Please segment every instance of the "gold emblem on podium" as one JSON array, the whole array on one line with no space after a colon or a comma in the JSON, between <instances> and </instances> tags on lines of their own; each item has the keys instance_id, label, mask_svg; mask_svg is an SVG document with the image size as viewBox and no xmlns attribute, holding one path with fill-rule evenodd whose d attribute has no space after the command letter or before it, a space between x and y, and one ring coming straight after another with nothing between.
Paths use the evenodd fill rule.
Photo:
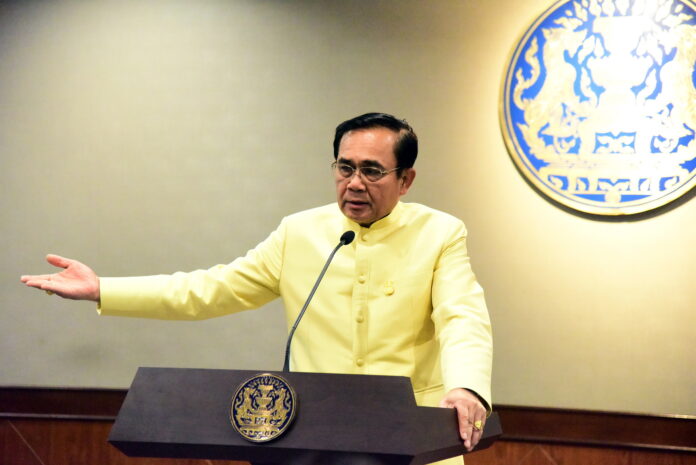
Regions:
<instances>
[{"instance_id":1,"label":"gold emblem on podium","mask_svg":"<svg viewBox=\"0 0 696 465\"><path fill-rule=\"evenodd\" d=\"M247 440L258 443L270 441L280 436L288 429L295 417L297 404L296 394L287 381L276 375L265 373L248 379L239 386L233 398L230 413L230 421L237 432Z\"/></svg>"}]
</instances>

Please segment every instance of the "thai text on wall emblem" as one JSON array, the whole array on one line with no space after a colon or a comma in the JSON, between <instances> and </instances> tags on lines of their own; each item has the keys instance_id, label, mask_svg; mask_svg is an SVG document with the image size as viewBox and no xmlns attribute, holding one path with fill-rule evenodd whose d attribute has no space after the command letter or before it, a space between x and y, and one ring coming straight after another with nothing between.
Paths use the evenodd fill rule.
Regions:
<instances>
[{"instance_id":1,"label":"thai text on wall emblem","mask_svg":"<svg viewBox=\"0 0 696 465\"><path fill-rule=\"evenodd\" d=\"M619 215L640 213L664 205L689 191L696 183L696 15L694 2L671 0L577 0L556 2L535 21L514 49L504 80L501 101L501 127L509 152L519 169L535 187L556 201L575 210L599 215Z\"/></svg>"},{"instance_id":2,"label":"thai text on wall emblem","mask_svg":"<svg viewBox=\"0 0 696 465\"><path fill-rule=\"evenodd\" d=\"M276 375L265 373L253 377L242 383L238 388L233 398L230 413L230 420L234 428L246 439L253 442L265 442L276 438L283 434L291 424L295 416L297 405L296 394L290 385L282 378Z\"/></svg>"}]
</instances>

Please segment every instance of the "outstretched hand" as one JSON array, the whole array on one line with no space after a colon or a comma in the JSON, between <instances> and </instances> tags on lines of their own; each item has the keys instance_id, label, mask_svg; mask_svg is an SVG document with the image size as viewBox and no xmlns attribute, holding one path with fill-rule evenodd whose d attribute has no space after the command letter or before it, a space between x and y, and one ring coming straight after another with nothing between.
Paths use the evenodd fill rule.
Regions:
<instances>
[{"instance_id":1,"label":"outstretched hand","mask_svg":"<svg viewBox=\"0 0 696 465\"><path fill-rule=\"evenodd\" d=\"M27 275L21 276L21 281L28 286L43 290L50 293L54 293L64 298L79 300L90 300L98 302L100 298L99 278L93 270L79 261L66 258L56 255L49 254L46 258L49 264L65 269L63 271L53 274L35 275Z\"/></svg>"}]
</instances>

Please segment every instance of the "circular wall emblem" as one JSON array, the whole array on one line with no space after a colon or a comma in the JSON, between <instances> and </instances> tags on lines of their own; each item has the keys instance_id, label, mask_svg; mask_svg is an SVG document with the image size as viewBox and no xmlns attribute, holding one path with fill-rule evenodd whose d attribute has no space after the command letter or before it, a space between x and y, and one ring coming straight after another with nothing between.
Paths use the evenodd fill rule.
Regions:
<instances>
[{"instance_id":1,"label":"circular wall emblem","mask_svg":"<svg viewBox=\"0 0 696 465\"><path fill-rule=\"evenodd\" d=\"M233 426L243 438L253 442L265 442L276 438L283 434L294 420L297 404L296 394L290 385L281 377L268 373L264 373L251 378L240 385L233 398L230 413L230 419Z\"/></svg>"},{"instance_id":2,"label":"circular wall emblem","mask_svg":"<svg viewBox=\"0 0 696 465\"><path fill-rule=\"evenodd\" d=\"M688 192L696 183L696 14L694 2L686 0L576 0L557 2L536 19L516 46L506 72L501 97L501 127L509 153L524 176L543 193L565 206L584 212L603 215L635 214L661 206Z\"/></svg>"}]
</instances>

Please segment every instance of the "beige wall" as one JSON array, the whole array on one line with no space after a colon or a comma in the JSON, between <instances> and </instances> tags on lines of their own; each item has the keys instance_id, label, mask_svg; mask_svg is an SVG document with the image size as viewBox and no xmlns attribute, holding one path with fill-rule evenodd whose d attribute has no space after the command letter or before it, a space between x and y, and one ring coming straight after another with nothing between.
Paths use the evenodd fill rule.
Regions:
<instances>
[{"instance_id":1,"label":"beige wall","mask_svg":"<svg viewBox=\"0 0 696 465\"><path fill-rule=\"evenodd\" d=\"M161 322L97 317L91 304L66 302L21 287L18 274L48 270L42 258L49 251L82 259L103 275L149 274L199 268L233 259L270 233L283 215L333 200L329 169L332 131L337 122L365 111L387 111L408 118L422 139L417 181L406 200L425 203L463 218L469 227L472 261L487 294L495 338L494 401L502 403L696 415L695 268L696 203L692 201L651 218L622 222L597 221L569 213L544 200L523 181L507 154L498 125L499 87L512 46L534 17L551 3L543 0L447 1L181 1L17 2L0 5L0 238L4 256L0 271L0 384L126 386L139 365L279 369L285 332L279 303L258 311L200 323Z\"/></svg>"}]
</instances>

